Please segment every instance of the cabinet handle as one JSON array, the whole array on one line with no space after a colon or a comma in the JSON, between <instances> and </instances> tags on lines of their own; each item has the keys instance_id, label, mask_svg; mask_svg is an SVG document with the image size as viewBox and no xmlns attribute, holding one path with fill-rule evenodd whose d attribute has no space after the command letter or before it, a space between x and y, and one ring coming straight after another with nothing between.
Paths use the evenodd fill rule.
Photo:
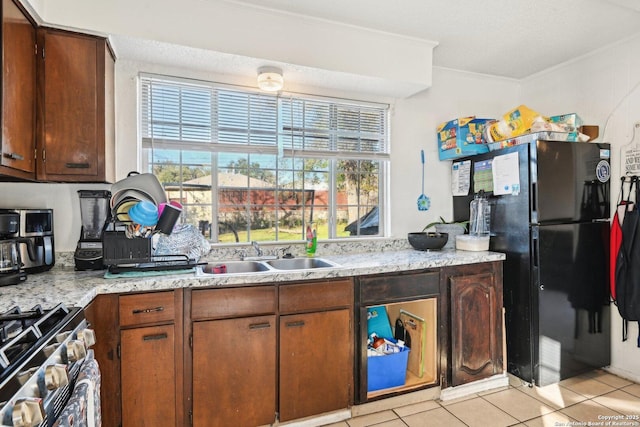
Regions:
<instances>
[{"instance_id":1,"label":"cabinet handle","mask_svg":"<svg viewBox=\"0 0 640 427\"><path fill-rule=\"evenodd\" d=\"M65 165L67 168L76 169L87 169L90 167L89 163L65 163Z\"/></svg>"},{"instance_id":2,"label":"cabinet handle","mask_svg":"<svg viewBox=\"0 0 640 427\"><path fill-rule=\"evenodd\" d=\"M256 329L261 329L268 328L271 326L270 323L267 322L265 323L250 324L248 328L253 330Z\"/></svg>"},{"instance_id":3,"label":"cabinet handle","mask_svg":"<svg viewBox=\"0 0 640 427\"><path fill-rule=\"evenodd\" d=\"M143 336L143 340L146 341L158 340L167 339L168 336L167 333L161 333L159 334L147 335Z\"/></svg>"},{"instance_id":4,"label":"cabinet handle","mask_svg":"<svg viewBox=\"0 0 640 427\"><path fill-rule=\"evenodd\" d=\"M305 325L305 322L301 320L297 321L287 322L285 323L286 327L300 327Z\"/></svg>"},{"instance_id":5,"label":"cabinet handle","mask_svg":"<svg viewBox=\"0 0 640 427\"><path fill-rule=\"evenodd\" d=\"M8 158L12 160L24 160L24 157L21 155L17 153L3 153L3 157Z\"/></svg>"},{"instance_id":6,"label":"cabinet handle","mask_svg":"<svg viewBox=\"0 0 640 427\"><path fill-rule=\"evenodd\" d=\"M164 309L163 305L158 307L145 309L136 309L131 312L134 314L143 314L155 312L162 312Z\"/></svg>"}]
</instances>

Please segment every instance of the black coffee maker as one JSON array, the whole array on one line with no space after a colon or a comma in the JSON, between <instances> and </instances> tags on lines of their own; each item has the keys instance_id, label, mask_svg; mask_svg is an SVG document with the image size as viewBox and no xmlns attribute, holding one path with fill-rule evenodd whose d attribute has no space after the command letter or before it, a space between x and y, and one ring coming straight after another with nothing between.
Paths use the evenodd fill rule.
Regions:
<instances>
[{"instance_id":1,"label":"black coffee maker","mask_svg":"<svg viewBox=\"0 0 640 427\"><path fill-rule=\"evenodd\" d=\"M81 236L74 254L75 270L99 270L104 268L103 261L103 253L102 238L105 225L110 218L110 206L111 192L106 190L78 190L80 200L81 218L82 223Z\"/></svg>"},{"instance_id":2,"label":"black coffee maker","mask_svg":"<svg viewBox=\"0 0 640 427\"><path fill-rule=\"evenodd\" d=\"M54 266L55 262L54 232L53 225L53 209L17 209L20 216L19 247L24 269L28 274L48 271Z\"/></svg>"},{"instance_id":3,"label":"black coffee maker","mask_svg":"<svg viewBox=\"0 0 640 427\"><path fill-rule=\"evenodd\" d=\"M23 265L20 254L19 245L19 220L20 216L18 212L4 209L0 209L0 286L13 285L24 281L27 277L26 273L23 269Z\"/></svg>"}]
</instances>

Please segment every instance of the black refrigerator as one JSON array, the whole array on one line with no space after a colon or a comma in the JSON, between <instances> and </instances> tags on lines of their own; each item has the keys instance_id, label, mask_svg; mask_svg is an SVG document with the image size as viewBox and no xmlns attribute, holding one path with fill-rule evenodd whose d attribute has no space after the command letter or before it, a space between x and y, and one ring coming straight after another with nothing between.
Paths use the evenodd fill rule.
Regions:
<instances>
[{"instance_id":1,"label":"black refrigerator","mask_svg":"<svg viewBox=\"0 0 640 427\"><path fill-rule=\"evenodd\" d=\"M555 141L530 138L528 142L460 160L471 160L471 180L469 196L454 196L454 220L460 221L469 219L469 204L478 189L487 189L491 208L490 250L505 253L504 274L504 299L508 372L534 385L545 386L610 363L610 310L608 264L610 200L610 144ZM505 191L491 191L493 180L500 181L503 171L492 171L493 165L503 165L496 157L510 154L511 164L517 164L517 182L507 194L494 195Z\"/></svg>"}]
</instances>

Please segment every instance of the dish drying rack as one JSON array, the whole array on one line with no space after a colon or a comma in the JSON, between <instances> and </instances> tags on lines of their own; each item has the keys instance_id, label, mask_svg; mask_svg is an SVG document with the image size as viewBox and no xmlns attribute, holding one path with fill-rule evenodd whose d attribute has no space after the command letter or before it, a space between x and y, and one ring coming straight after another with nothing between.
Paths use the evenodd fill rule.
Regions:
<instances>
[{"instance_id":1,"label":"dish drying rack","mask_svg":"<svg viewBox=\"0 0 640 427\"><path fill-rule=\"evenodd\" d=\"M152 244L152 239L140 237L130 238L126 237L125 230L127 223L115 221L108 224L103 233L103 262L109 272L114 274L135 271L165 271L188 269L206 263L200 263L184 254L166 255L153 255Z\"/></svg>"}]
</instances>

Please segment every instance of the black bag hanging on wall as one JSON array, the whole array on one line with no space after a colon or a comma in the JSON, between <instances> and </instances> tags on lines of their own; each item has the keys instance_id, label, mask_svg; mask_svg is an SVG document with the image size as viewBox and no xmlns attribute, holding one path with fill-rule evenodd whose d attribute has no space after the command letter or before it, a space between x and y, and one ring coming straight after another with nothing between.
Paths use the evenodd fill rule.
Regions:
<instances>
[{"instance_id":1,"label":"black bag hanging on wall","mask_svg":"<svg viewBox=\"0 0 640 427\"><path fill-rule=\"evenodd\" d=\"M622 240L616 263L616 301L619 312L622 318L631 321L640 321L640 213L637 202L633 209L625 213L622 225ZM636 194L636 200L638 200L637 176L632 181L630 192L635 188Z\"/></svg>"}]
</instances>

